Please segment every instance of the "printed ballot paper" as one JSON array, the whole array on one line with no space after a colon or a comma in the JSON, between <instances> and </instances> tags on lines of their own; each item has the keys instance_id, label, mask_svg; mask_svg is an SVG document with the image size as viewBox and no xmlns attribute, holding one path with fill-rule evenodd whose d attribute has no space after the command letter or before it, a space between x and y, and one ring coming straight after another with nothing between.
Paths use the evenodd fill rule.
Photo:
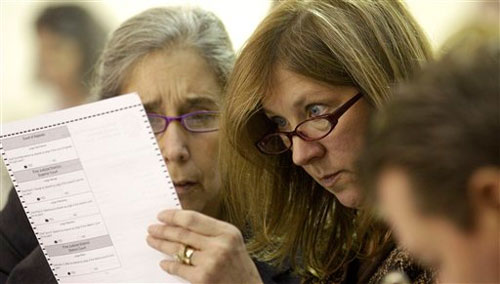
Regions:
<instances>
[{"instance_id":1,"label":"printed ballot paper","mask_svg":"<svg viewBox=\"0 0 500 284\"><path fill-rule=\"evenodd\" d=\"M159 267L159 262L166 257L146 244L147 226L157 222L156 217L161 210L181 207L142 104L137 94L129 94L97 102L46 114L32 119L3 124L0 135L0 151L29 221L56 279L61 283L120 282L135 282L178 283L186 281L168 274Z\"/></svg>"}]
</instances>

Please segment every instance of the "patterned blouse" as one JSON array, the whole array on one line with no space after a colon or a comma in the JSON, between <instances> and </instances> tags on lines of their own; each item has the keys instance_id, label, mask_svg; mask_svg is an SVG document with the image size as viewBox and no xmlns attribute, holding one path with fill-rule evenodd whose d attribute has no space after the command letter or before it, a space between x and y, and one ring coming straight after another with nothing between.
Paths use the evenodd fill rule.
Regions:
<instances>
[{"instance_id":1,"label":"patterned blouse","mask_svg":"<svg viewBox=\"0 0 500 284\"><path fill-rule=\"evenodd\" d=\"M333 279L338 279L338 275L332 275L325 279L315 279L312 277L308 279L303 279L303 283L340 284L430 284L435 283L435 273L431 270L424 268L411 257L407 251L394 245L394 243L388 243L377 256L364 260L356 259L349 263L347 269L341 277L343 280L339 282Z\"/></svg>"},{"instance_id":2,"label":"patterned blouse","mask_svg":"<svg viewBox=\"0 0 500 284\"><path fill-rule=\"evenodd\" d=\"M374 274L369 278L368 284L394 284L399 283L403 284L407 283L420 284L427 284L434 283L434 274L432 271L424 269L411 258L407 251L400 248L394 248L389 255L381 264Z\"/></svg>"}]
</instances>

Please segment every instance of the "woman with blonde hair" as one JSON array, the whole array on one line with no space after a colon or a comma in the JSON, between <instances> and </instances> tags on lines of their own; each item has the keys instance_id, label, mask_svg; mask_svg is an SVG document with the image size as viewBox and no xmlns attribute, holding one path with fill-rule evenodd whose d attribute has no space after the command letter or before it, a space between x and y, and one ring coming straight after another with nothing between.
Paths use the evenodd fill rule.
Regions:
<instances>
[{"instance_id":1,"label":"woman with blonde hair","mask_svg":"<svg viewBox=\"0 0 500 284\"><path fill-rule=\"evenodd\" d=\"M363 146L364 134L371 113L391 98L391 86L412 76L432 56L426 38L401 1L362 1L334 0L314 1L294 0L281 3L263 20L240 53L229 81L223 115L223 170L229 189L224 195L230 206L228 210L232 222L253 232L248 247L251 253L260 259L280 265L289 261L305 282L338 283L380 283L391 270L404 271L403 277L414 283L430 283L433 276L411 260L407 253L393 243L389 229L375 220L373 215L364 205L363 194L356 181L355 161ZM159 249L181 244L193 247L192 267L172 262L163 264L166 270L179 275L197 272L196 264L210 262L212 270L197 271L218 280L218 276L230 273L240 277L233 282L258 283L254 267L248 266L239 233L226 224L192 212L166 211L159 216L166 224L151 231Z\"/></svg>"}]
</instances>

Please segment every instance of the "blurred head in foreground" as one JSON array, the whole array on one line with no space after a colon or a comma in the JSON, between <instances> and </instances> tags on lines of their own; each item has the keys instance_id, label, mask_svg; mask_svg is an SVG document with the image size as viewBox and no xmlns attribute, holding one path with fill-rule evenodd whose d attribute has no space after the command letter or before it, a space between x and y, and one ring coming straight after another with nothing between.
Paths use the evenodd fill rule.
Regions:
<instances>
[{"instance_id":1,"label":"blurred head in foreground","mask_svg":"<svg viewBox=\"0 0 500 284\"><path fill-rule=\"evenodd\" d=\"M440 61L430 65L416 79L399 90L395 100L380 112L373 123L367 139L367 146L360 162L362 177L384 219L391 225L398 240L416 256L439 270L440 280L447 283L468 282L499 282L500 252L499 244L500 216L500 132L499 99L500 89L499 78L500 54L498 32L493 36L468 35L458 42Z\"/></svg>"}]
</instances>

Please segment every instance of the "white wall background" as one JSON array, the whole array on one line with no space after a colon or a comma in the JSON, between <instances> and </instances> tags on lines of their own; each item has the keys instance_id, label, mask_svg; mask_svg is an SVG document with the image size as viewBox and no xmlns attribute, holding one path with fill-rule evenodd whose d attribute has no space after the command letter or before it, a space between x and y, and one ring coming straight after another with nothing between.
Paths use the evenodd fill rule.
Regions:
<instances>
[{"instance_id":1,"label":"white wall background","mask_svg":"<svg viewBox=\"0 0 500 284\"><path fill-rule=\"evenodd\" d=\"M268 12L271 2L266 0L162 0L119 0L97 1L38 1L0 0L0 119L2 123L35 115L53 109L54 105L53 90L35 81L36 55L36 47L34 25L34 20L45 6L63 2L77 2L86 7L96 14L96 18L112 30L118 26L121 22L145 9L156 6L173 5L197 5L214 12L222 19L231 37L236 50L240 48L259 22ZM431 40L433 46L437 49L448 36L455 31L475 13L478 3L492 1L438 0L407 0L408 6ZM10 187L8 178L3 171L0 192L0 209L5 201L7 191Z\"/></svg>"}]
</instances>

